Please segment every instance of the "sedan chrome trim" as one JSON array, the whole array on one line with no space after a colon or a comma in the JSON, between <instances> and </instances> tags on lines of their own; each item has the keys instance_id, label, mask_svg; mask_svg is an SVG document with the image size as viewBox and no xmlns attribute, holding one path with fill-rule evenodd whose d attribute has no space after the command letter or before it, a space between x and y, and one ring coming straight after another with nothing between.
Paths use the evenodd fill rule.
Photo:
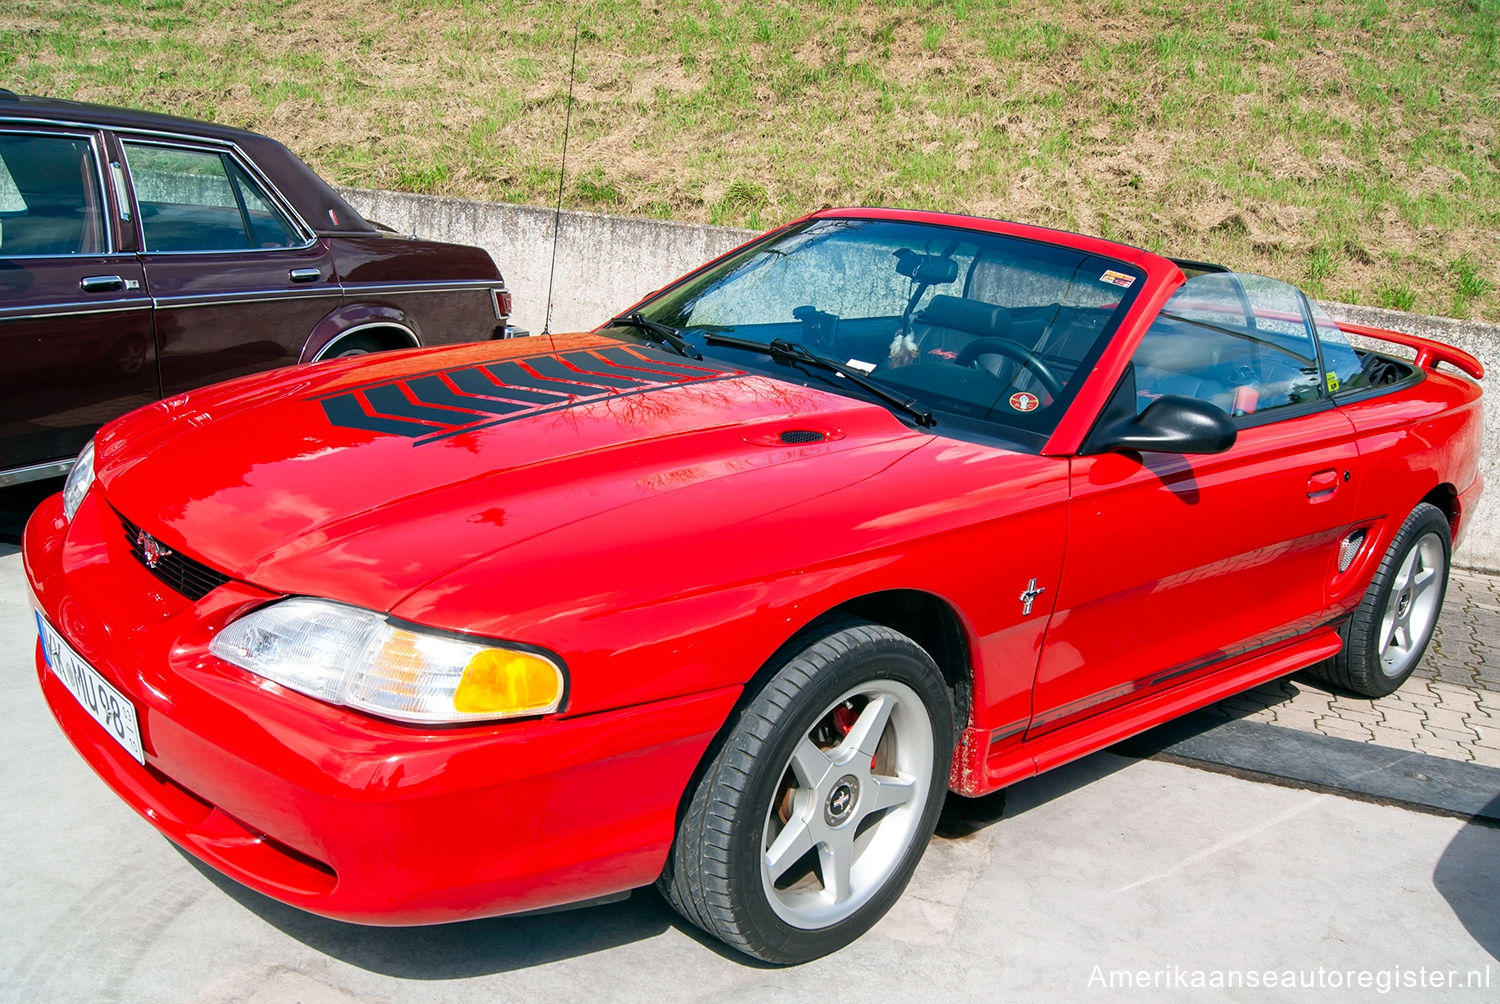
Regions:
<instances>
[{"instance_id":1,"label":"sedan chrome trim","mask_svg":"<svg viewBox=\"0 0 1500 1004\"><path fill-rule=\"evenodd\" d=\"M281 252L303 251L318 245L318 237L313 237L300 244L269 248L250 248L156 251L146 250L137 253L144 259L158 258L167 256L192 257L215 255L269 255Z\"/></svg>"},{"instance_id":2,"label":"sedan chrome trim","mask_svg":"<svg viewBox=\"0 0 1500 1004\"><path fill-rule=\"evenodd\" d=\"M94 314L114 313L152 306L152 300L144 297L104 301L85 301L57 304L47 308L39 309L31 306L7 308L0 308L0 321L14 321Z\"/></svg>"},{"instance_id":3,"label":"sedan chrome trim","mask_svg":"<svg viewBox=\"0 0 1500 1004\"><path fill-rule=\"evenodd\" d=\"M396 321L382 320L356 325L341 332L328 342L309 362L317 362L332 358L332 350L342 341L361 332L372 329L397 329L404 332L411 340L411 348L421 347L421 341L411 328Z\"/></svg>"},{"instance_id":4,"label":"sedan chrome trim","mask_svg":"<svg viewBox=\"0 0 1500 1004\"><path fill-rule=\"evenodd\" d=\"M8 470L0 470L0 488L65 475L74 465L74 459L50 462Z\"/></svg>"},{"instance_id":5,"label":"sedan chrome trim","mask_svg":"<svg viewBox=\"0 0 1500 1004\"><path fill-rule=\"evenodd\" d=\"M482 290L487 291L495 285L494 280L454 280L438 283L408 282L364 284L345 280L344 286L345 292L351 295L374 293L427 293L475 291Z\"/></svg>"},{"instance_id":6,"label":"sedan chrome trim","mask_svg":"<svg viewBox=\"0 0 1500 1004\"><path fill-rule=\"evenodd\" d=\"M203 307L258 302L324 298L339 298L344 294L336 287L301 290L284 289L280 290L252 290L239 293L213 293L154 298L153 303L157 310L168 310L195 307Z\"/></svg>"}]
</instances>

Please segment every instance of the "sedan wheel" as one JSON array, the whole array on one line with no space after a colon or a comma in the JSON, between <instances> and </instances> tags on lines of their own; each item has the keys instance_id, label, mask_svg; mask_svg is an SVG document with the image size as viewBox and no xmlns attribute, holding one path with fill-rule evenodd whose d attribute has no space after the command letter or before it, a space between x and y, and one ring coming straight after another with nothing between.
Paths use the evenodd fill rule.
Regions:
<instances>
[{"instance_id":1,"label":"sedan wheel","mask_svg":"<svg viewBox=\"0 0 1500 1004\"><path fill-rule=\"evenodd\" d=\"M926 652L902 634L875 624L849 623L812 637L752 698L724 738L687 807L660 887L674 906L691 921L747 954L778 963L804 962L843 947L872 926L900 896L930 838L945 793L953 730L951 701L942 676Z\"/></svg>"}]
</instances>

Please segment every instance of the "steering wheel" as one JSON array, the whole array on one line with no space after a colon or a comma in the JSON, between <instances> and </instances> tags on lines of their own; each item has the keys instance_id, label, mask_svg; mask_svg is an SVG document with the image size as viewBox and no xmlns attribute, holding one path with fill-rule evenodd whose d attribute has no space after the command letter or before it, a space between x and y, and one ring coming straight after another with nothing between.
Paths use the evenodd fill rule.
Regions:
<instances>
[{"instance_id":1,"label":"steering wheel","mask_svg":"<svg viewBox=\"0 0 1500 1004\"><path fill-rule=\"evenodd\" d=\"M1055 399L1063 395L1063 384L1041 359L1029 349L1017 342L997 336L977 337L963 348L954 359L954 365L969 367L983 354L996 354L1006 356L1030 371ZM988 369L980 367L983 372L989 373Z\"/></svg>"}]
</instances>

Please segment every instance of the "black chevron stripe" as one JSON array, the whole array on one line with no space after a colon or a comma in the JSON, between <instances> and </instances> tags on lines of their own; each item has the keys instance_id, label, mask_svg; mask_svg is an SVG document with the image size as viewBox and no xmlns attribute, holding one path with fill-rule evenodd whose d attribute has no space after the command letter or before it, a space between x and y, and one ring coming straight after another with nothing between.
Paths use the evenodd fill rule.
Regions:
<instances>
[{"instance_id":1,"label":"black chevron stripe","mask_svg":"<svg viewBox=\"0 0 1500 1004\"><path fill-rule=\"evenodd\" d=\"M717 375L725 371L708 365L694 365L690 363L642 357L627 349L596 349L592 354L602 357L614 365L639 371L644 370L680 378L693 379Z\"/></svg>"},{"instance_id":2,"label":"black chevron stripe","mask_svg":"<svg viewBox=\"0 0 1500 1004\"><path fill-rule=\"evenodd\" d=\"M590 362L598 362L590 357L584 360L578 360L586 353L571 353L560 358L552 357L544 357L528 360L528 364L542 376L555 379L568 380L611 389L630 389L639 387L645 380L631 378L624 376L606 376L601 374L583 373L567 367L563 365L562 359L575 364L582 362L585 366Z\"/></svg>"},{"instance_id":3,"label":"black chevron stripe","mask_svg":"<svg viewBox=\"0 0 1500 1004\"><path fill-rule=\"evenodd\" d=\"M320 402L330 423L335 426L381 432L414 438L437 431L430 425L399 419L369 415L361 407L355 395L346 394L336 397L324 399Z\"/></svg>"},{"instance_id":4,"label":"black chevron stripe","mask_svg":"<svg viewBox=\"0 0 1500 1004\"><path fill-rule=\"evenodd\" d=\"M457 387L465 393L539 404L552 404L567 400L569 396L565 391L556 393L499 385L485 375L478 367L453 371L447 375Z\"/></svg>"},{"instance_id":5,"label":"black chevron stripe","mask_svg":"<svg viewBox=\"0 0 1500 1004\"><path fill-rule=\"evenodd\" d=\"M365 394L374 410L380 414L429 422L446 426L462 425L478 417L471 412L466 414L447 409L413 403L402 393L400 383L366 389Z\"/></svg>"},{"instance_id":6,"label":"black chevron stripe","mask_svg":"<svg viewBox=\"0 0 1500 1004\"><path fill-rule=\"evenodd\" d=\"M530 372L515 362L507 362L488 364L484 368L498 380L508 385L560 394L571 398L599 393L600 389L582 386L578 383L545 379ZM536 360L527 359L528 364L534 365ZM581 375L572 373L575 378Z\"/></svg>"},{"instance_id":7,"label":"black chevron stripe","mask_svg":"<svg viewBox=\"0 0 1500 1004\"><path fill-rule=\"evenodd\" d=\"M461 408L473 412L495 415L510 414L531 409L531 405L498 400L464 396L455 392L436 375L410 380L408 384L414 396L422 403L454 408Z\"/></svg>"}]
</instances>

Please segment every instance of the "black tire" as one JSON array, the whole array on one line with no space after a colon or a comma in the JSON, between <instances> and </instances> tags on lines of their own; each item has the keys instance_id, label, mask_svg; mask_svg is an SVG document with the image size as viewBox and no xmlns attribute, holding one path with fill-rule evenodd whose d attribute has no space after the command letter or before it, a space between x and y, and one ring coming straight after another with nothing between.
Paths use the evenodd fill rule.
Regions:
<instances>
[{"instance_id":1,"label":"black tire","mask_svg":"<svg viewBox=\"0 0 1500 1004\"><path fill-rule=\"evenodd\" d=\"M1309 674L1326 683L1366 697L1382 697L1395 691L1410 677L1431 640L1445 595L1451 554L1451 530L1445 515L1434 506L1422 502L1407 517L1393 539L1357 609L1339 630L1345 645L1337 655L1309 669Z\"/></svg>"},{"instance_id":2,"label":"black tire","mask_svg":"<svg viewBox=\"0 0 1500 1004\"><path fill-rule=\"evenodd\" d=\"M945 795L953 746L953 709L947 686L930 656L909 637L881 625L846 621L813 635L744 706L691 794L658 888L684 918L743 953L774 963L795 964L821 957L854 941L884 915L904 890L931 837ZM773 861L777 847L802 847L805 839L807 851L792 850ZM805 779L824 768L828 769L816 784ZM832 861L833 884L823 881ZM844 898L836 887L842 870Z\"/></svg>"},{"instance_id":3,"label":"black tire","mask_svg":"<svg viewBox=\"0 0 1500 1004\"><path fill-rule=\"evenodd\" d=\"M322 358L329 359L344 358L374 353L387 349L387 345L378 337L367 335L357 335L340 342L335 346L335 350Z\"/></svg>"}]
</instances>

